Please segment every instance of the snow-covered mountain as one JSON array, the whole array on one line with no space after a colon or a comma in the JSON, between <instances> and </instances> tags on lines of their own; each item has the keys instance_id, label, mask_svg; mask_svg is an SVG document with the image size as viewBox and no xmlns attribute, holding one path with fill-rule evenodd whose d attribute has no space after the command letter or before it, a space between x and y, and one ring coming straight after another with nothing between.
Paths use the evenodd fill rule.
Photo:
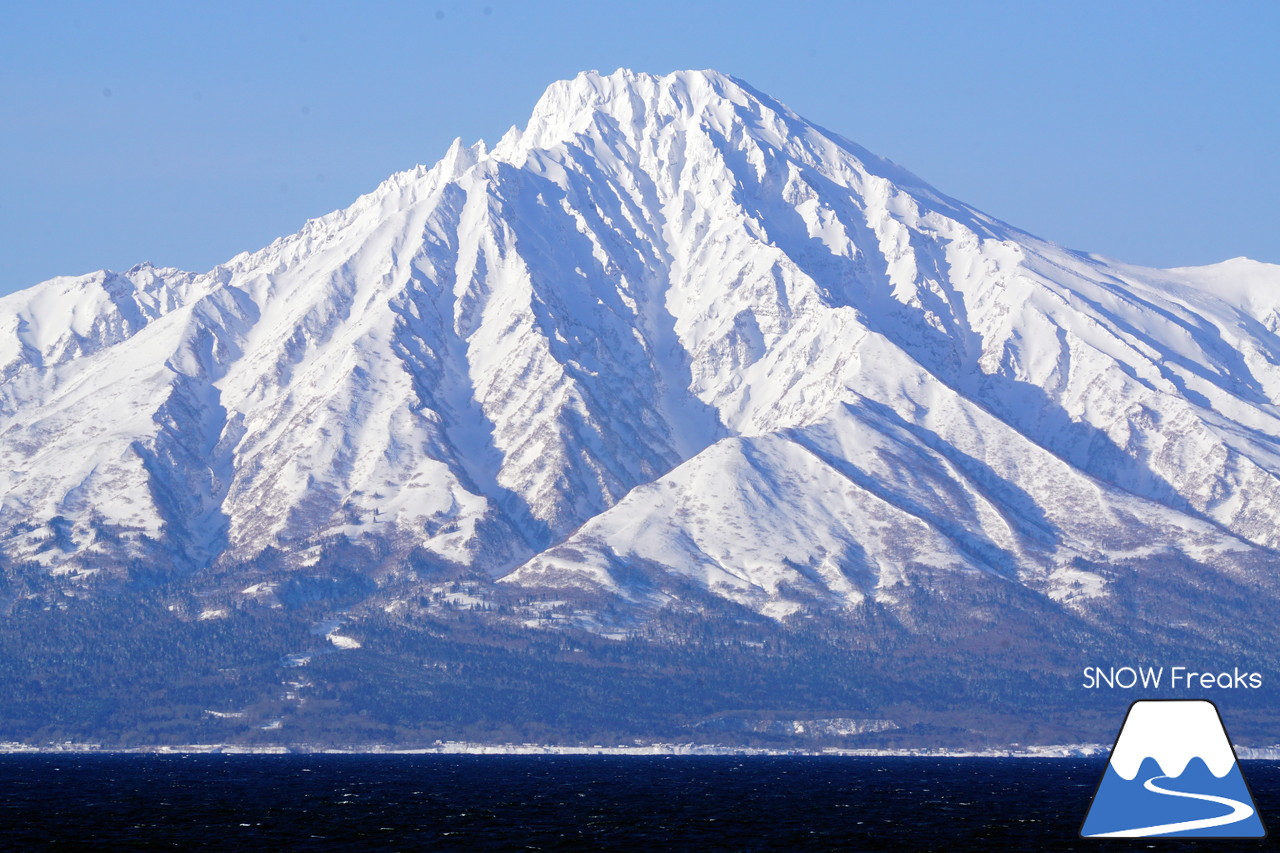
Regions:
<instances>
[{"instance_id":1,"label":"snow-covered mountain","mask_svg":"<svg viewBox=\"0 0 1280 853\"><path fill-rule=\"evenodd\" d=\"M4 565L85 582L147 566L179 574L278 553L287 567L323 563L336 542L364 548L371 570L392 571L407 558L482 572L508 585L590 592L649 609L677 600L690 586L769 616L897 601L906 589L946 579L992 578L1075 613L1112 594L1116 561L1162 556L1247 584L1280 545L1280 268L1243 259L1195 269L1153 270L1069 250L983 215L737 80L711 71L654 76L621 71L552 84L522 131L513 128L493 148L456 142L436 165L397 174L349 207L202 275L151 267L54 279L0 300L0 555Z\"/></svg>"}]
</instances>

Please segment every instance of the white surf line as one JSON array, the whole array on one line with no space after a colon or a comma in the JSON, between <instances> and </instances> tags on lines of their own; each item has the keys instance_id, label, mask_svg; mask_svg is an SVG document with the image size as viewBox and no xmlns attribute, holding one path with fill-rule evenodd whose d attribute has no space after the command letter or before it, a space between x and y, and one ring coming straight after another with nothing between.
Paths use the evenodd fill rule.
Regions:
<instances>
[{"instance_id":1,"label":"white surf line","mask_svg":"<svg viewBox=\"0 0 1280 853\"><path fill-rule=\"evenodd\" d=\"M1250 817L1255 812L1252 807L1238 800L1213 795L1182 792L1162 788L1154 784L1157 779L1171 778L1167 776L1157 776L1149 779L1144 783L1144 788L1155 793L1212 802L1231 807L1234 811L1220 817L1179 822L1105 833L1092 834L1087 837L1140 837L1227 825Z\"/></svg>"}]
</instances>

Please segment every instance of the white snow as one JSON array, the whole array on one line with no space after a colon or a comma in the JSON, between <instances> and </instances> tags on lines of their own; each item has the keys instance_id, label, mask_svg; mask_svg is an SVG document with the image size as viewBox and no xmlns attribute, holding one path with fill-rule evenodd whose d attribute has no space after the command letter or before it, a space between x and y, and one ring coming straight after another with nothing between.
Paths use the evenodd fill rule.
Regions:
<instances>
[{"instance_id":1,"label":"white snow","mask_svg":"<svg viewBox=\"0 0 1280 853\"><path fill-rule=\"evenodd\" d=\"M326 638L331 644L340 649L347 650L362 648L362 644L356 639L335 633L327 633Z\"/></svg>"}]
</instances>

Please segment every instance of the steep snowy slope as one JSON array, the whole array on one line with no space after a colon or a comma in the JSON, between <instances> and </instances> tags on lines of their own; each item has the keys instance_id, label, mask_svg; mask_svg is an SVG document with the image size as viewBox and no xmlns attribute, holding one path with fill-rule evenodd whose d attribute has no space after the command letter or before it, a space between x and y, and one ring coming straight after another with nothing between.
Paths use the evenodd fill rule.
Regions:
<instances>
[{"instance_id":1,"label":"steep snowy slope","mask_svg":"<svg viewBox=\"0 0 1280 853\"><path fill-rule=\"evenodd\" d=\"M349 208L310 222L298 233L200 276L149 268L48 282L0 301L0 552L54 573L126 570L132 560L181 570L246 561L275 548L290 566L325 564L328 544L351 542L365 550L368 569L414 561L477 570L511 584L607 592L645 607L660 606L688 582L771 617L874 600L892 605L905 583L927 585L938 575L995 577L1076 609L1109 592L1108 561L1163 554L1238 578L1280 546L1280 269L1242 259L1206 268L1158 271L1068 251L985 216L736 80L710 71L657 76L622 71L552 84L522 132L513 128L493 149L456 143L437 165L397 174Z\"/></svg>"}]
</instances>

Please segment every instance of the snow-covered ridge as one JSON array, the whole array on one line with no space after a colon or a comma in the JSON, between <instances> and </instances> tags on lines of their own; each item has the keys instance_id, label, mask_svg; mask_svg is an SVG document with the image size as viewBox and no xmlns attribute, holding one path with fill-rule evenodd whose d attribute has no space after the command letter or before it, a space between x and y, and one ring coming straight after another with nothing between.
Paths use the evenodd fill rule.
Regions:
<instances>
[{"instance_id":1,"label":"snow-covered ridge","mask_svg":"<svg viewBox=\"0 0 1280 853\"><path fill-rule=\"evenodd\" d=\"M47 369L127 339L151 322L185 304L208 287L196 275L171 268L158 268L144 262L121 274L104 270L80 276L61 276L0 298L0 378L8 383L18 377L24 367Z\"/></svg>"}]
</instances>

